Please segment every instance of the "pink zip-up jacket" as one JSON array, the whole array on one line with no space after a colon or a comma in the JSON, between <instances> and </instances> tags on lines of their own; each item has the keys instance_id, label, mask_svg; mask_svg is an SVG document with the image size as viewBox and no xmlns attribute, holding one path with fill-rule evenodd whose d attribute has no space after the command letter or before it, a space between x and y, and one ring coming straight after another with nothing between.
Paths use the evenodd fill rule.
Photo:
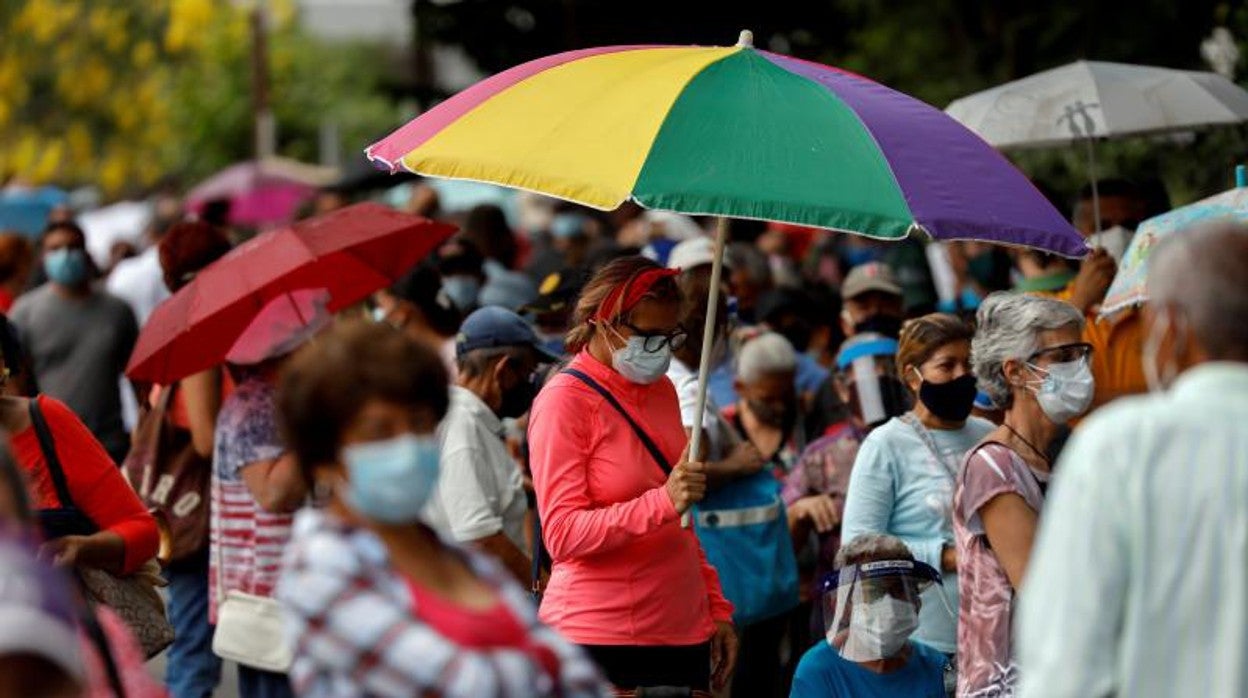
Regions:
<instances>
[{"instance_id":1,"label":"pink zip-up jacket","mask_svg":"<svg viewBox=\"0 0 1248 698\"><path fill-rule=\"evenodd\" d=\"M623 417L596 392L568 373L555 376L534 402L529 428L530 464L547 548L553 560L553 570L540 608L540 619L577 644L670 646L705 643L713 634L715 621L730 621L733 607L723 596L716 571L707 561L693 530L681 528L677 512L665 489L666 476ZM666 376L652 385L636 385L583 351L570 364L607 389L659 447L672 466L678 462L686 442L675 389Z\"/></svg>"}]
</instances>

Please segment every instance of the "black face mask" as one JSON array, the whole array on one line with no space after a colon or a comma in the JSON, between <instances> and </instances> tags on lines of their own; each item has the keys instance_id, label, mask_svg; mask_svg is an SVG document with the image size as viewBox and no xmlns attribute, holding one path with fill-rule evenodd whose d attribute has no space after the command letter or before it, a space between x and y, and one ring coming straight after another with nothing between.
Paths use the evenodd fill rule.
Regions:
<instances>
[{"instance_id":1,"label":"black face mask","mask_svg":"<svg viewBox=\"0 0 1248 698\"><path fill-rule=\"evenodd\" d=\"M895 339L899 338L902 322L901 318L890 315L877 314L862 320L854 326L855 334L876 333Z\"/></svg>"},{"instance_id":2,"label":"black face mask","mask_svg":"<svg viewBox=\"0 0 1248 698\"><path fill-rule=\"evenodd\" d=\"M919 391L919 400L937 417L948 422L964 422L970 414L977 392L975 375L966 374L958 378L942 383L933 383L923 379Z\"/></svg>"},{"instance_id":3,"label":"black face mask","mask_svg":"<svg viewBox=\"0 0 1248 698\"><path fill-rule=\"evenodd\" d=\"M500 418L518 418L524 415L530 409L539 389L538 382L531 380L523 380L511 388L503 390L499 409L497 413Z\"/></svg>"}]
</instances>

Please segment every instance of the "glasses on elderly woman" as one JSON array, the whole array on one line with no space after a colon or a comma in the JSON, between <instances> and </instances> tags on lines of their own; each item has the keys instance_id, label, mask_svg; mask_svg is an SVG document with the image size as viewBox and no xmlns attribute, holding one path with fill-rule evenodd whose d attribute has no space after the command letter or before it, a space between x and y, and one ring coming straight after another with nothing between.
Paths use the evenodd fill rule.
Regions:
<instances>
[{"instance_id":1,"label":"glasses on elderly woman","mask_svg":"<svg viewBox=\"0 0 1248 698\"><path fill-rule=\"evenodd\" d=\"M1027 358L1027 363L1033 363L1042 357L1049 359L1051 363L1068 363L1090 358L1094 347L1090 344L1081 342L1059 345L1040 349Z\"/></svg>"},{"instance_id":2,"label":"glasses on elderly woman","mask_svg":"<svg viewBox=\"0 0 1248 698\"><path fill-rule=\"evenodd\" d=\"M634 336L643 337L643 349L650 354L662 350L664 346L670 345L672 351L678 351L684 347L688 339L688 334L684 327L679 325L673 330L669 332L640 329L628 322L619 323L630 330Z\"/></svg>"}]
</instances>

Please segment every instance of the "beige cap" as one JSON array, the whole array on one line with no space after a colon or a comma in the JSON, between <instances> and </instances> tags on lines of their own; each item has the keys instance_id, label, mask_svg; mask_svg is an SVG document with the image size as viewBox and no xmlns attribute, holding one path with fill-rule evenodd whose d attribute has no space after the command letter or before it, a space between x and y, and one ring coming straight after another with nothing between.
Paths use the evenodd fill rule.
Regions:
<instances>
[{"instance_id":1,"label":"beige cap","mask_svg":"<svg viewBox=\"0 0 1248 698\"><path fill-rule=\"evenodd\" d=\"M848 300L868 292L880 292L902 297L903 293L892 270L886 264L878 262L872 262L852 268L841 287L841 294L843 299Z\"/></svg>"}]
</instances>

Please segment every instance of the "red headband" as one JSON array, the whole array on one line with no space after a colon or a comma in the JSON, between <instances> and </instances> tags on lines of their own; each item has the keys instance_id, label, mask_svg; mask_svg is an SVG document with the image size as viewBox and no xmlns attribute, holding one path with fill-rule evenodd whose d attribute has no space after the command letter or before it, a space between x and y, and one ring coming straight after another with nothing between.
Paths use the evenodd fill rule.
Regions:
<instances>
[{"instance_id":1,"label":"red headband","mask_svg":"<svg viewBox=\"0 0 1248 698\"><path fill-rule=\"evenodd\" d=\"M675 276L680 273L680 269L652 268L639 273L624 283L613 288L600 305L595 315L595 320L608 321L633 309L653 288L656 283L663 279Z\"/></svg>"}]
</instances>

